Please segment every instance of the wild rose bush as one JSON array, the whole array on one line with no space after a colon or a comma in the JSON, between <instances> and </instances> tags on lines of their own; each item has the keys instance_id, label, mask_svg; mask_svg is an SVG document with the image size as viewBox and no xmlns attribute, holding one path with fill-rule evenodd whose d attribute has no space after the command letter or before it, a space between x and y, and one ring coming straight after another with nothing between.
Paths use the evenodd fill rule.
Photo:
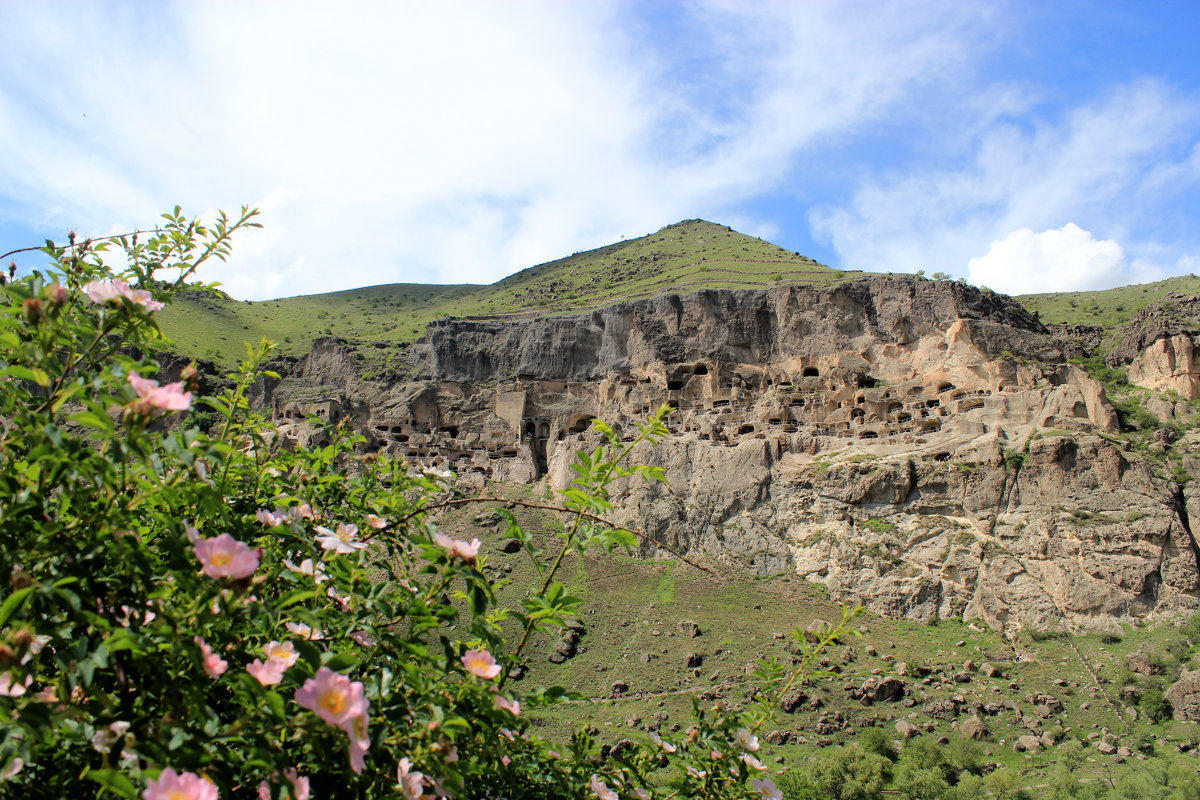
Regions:
<instances>
[{"instance_id":1,"label":"wild rose bush","mask_svg":"<svg viewBox=\"0 0 1200 800\"><path fill-rule=\"evenodd\" d=\"M558 749L527 732L526 711L572 697L558 686L519 693L506 678L534 631L568 623L579 605L554 577L569 548L632 546L633 535L602 523L612 480L662 478L656 469L625 464L634 445L666 435L663 408L629 445L601 424L607 444L580 457L576 480L560 499L569 517L556 552L544 558L510 515L508 532L542 564L542 579L515 608L500 608L483 572L479 543L443 535L425 511L447 498L447 476L416 471L402 461L357 457L354 438L335 430L327 447L294 453L278 447L268 420L250 409L247 396L271 348L259 346L221 392L202 398L193 368L168 381L149 354L167 347L153 317L209 258L227 258L232 233L256 225L254 210L205 226L174 211L153 237L45 248L55 266L0 288L0 629L0 795L30 797L228 798L537 797L570 798L779 797L757 758L757 735L779 692L790 687L840 628L812 647L796 673L768 663L760 675L764 691L740 710L696 705L697 722L677 741L659 739L602 760L592 739L582 732ZM210 436L178 423L197 404L222 417ZM121 249L125 268L115 275L102 262L108 246Z\"/></svg>"}]
</instances>

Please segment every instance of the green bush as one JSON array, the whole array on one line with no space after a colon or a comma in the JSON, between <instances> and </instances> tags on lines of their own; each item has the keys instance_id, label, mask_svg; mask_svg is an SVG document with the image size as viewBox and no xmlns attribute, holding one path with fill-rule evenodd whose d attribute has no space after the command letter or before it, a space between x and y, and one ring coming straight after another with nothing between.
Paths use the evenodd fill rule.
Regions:
<instances>
[{"instance_id":1,"label":"green bush","mask_svg":"<svg viewBox=\"0 0 1200 800\"><path fill-rule=\"evenodd\" d=\"M362 438L333 430L326 448L294 452L282 449L268 420L249 407L248 394L272 348L260 344L218 395L199 397L191 367L175 383L160 385L154 359L131 356L165 347L153 315L210 258L226 258L232 233L255 224L253 210L206 227L175 210L148 240L118 239L127 268L116 276L103 265L104 243L46 249L55 266L0 288L0 627L0 793L7 797L296 797L361 798L436 796L609 797L763 797L775 791L752 752L780 693L789 691L856 612L805 653L797 671L771 660L757 674L766 691L742 711L697 706L690 735L600 761L593 738L580 731L562 751L530 733L526 712L573 696L553 685L519 692L507 680L534 633L566 626L581 606L555 577L567 551L636 546L634 534L603 523L612 480L662 480L659 468L626 465L632 448L665 435L664 406L629 444L597 421L604 442L575 465L576 478L558 499L569 520L553 552L544 555L506 511L507 535L527 550L542 576L516 606L500 607L486 576L479 541L456 541L440 532L429 511L476 501L452 497L448 473L412 471L401 461L355 455ZM201 406L214 411L209 427L178 423L181 414Z\"/></svg>"}]
</instances>

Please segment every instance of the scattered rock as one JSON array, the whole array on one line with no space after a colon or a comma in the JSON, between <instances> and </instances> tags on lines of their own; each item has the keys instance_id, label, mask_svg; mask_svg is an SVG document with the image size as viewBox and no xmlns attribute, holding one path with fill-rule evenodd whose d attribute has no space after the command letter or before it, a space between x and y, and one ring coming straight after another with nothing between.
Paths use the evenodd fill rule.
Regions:
<instances>
[{"instance_id":1,"label":"scattered rock","mask_svg":"<svg viewBox=\"0 0 1200 800\"><path fill-rule=\"evenodd\" d=\"M811 643L819 642L823 636L827 634L831 627L830 623L820 618L814 618L806 628L804 632L804 636L805 640Z\"/></svg>"},{"instance_id":2,"label":"scattered rock","mask_svg":"<svg viewBox=\"0 0 1200 800\"><path fill-rule=\"evenodd\" d=\"M958 727L959 733L962 737L979 741L987 738L990 733L989 729L985 721L978 716L971 716Z\"/></svg>"},{"instance_id":3,"label":"scattered rock","mask_svg":"<svg viewBox=\"0 0 1200 800\"><path fill-rule=\"evenodd\" d=\"M1200 720L1200 670L1189 671L1185 668L1181 672L1179 680L1170 687L1166 693L1166 699L1171 704L1175 720L1194 721Z\"/></svg>"},{"instance_id":4,"label":"scattered rock","mask_svg":"<svg viewBox=\"0 0 1200 800\"><path fill-rule=\"evenodd\" d=\"M895 723L895 727L898 733L905 741L913 738L921 733L919 728L907 720L901 720Z\"/></svg>"},{"instance_id":5,"label":"scattered rock","mask_svg":"<svg viewBox=\"0 0 1200 800\"><path fill-rule=\"evenodd\" d=\"M677 628L681 634L690 638L694 638L702 635L702 632L698 624L693 621L685 620L679 622Z\"/></svg>"},{"instance_id":6,"label":"scattered rock","mask_svg":"<svg viewBox=\"0 0 1200 800\"><path fill-rule=\"evenodd\" d=\"M686 668L700 668L703 664L704 656L700 653L690 652L684 656Z\"/></svg>"}]
</instances>

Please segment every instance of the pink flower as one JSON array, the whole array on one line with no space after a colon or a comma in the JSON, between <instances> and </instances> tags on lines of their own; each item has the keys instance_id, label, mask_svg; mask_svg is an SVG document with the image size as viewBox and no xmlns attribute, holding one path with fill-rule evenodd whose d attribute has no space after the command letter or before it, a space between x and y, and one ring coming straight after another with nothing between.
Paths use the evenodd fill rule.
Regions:
<instances>
[{"instance_id":1,"label":"pink flower","mask_svg":"<svg viewBox=\"0 0 1200 800\"><path fill-rule=\"evenodd\" d=\"M197 557L203 565L204 573L211 578L230 577L236 579L242 579L250 576L258 567L261 550L253 549L225 533L211 539L203 539L195 543L194 550Z\"/></svg>"},{"instance_id":2,"label":"pink flower","mask_svg":"<svg viewBox=\"0 0 1200 800\"><path fill-rule=\"evenodd\" d=\"M27 688L32 682L32 676L26 675L23 684L14 682L11 672L5 672L0 677L0 695L11 697L19 697L25 694Z\"/></svg>"},{"instance_id":3,"label":"pink flower","mask_svg":"<svg viewBox=\"0 0 1200 800\"><path fill-rule=\"evenodd\" d=\"M378 530L384 528L389 524L387 519L378 516L373 514L367 514L366 519L368 527Z\"/></svg>"},{"instance_id":4,"label":"pink flower","mask_svg":"<svg viewBox=\"0 0 1200 800\"><path fill-rule=\"evenodd\" d=\"M178 773L172 768L165 768L158 779L148 781L147 786L143 793L143 800L218 800L218 788L206 778L190 772Z\"/></svg>"},{"instance_id":5,"label":"pink flower","mask_svg":"<svg viewBox=\"0 0 1200 800\"><path fill-rule=\"evenodd\" d=\"M649 733L651 740L666 752L669 753L675 753L677 749L676 746L664 740L655 732L652 731Z\"/></svg>"},{"instance_id":6,"label":"pink flower","mask_svg":"<svg viewBox=\"0 0 1200 800\"><path fill-rule=\"evenodd\" d=\"M290 519L298 522L303 519L313 520L316 517L311 506L309 503L303 503L289 508L287 513Z\"/></svg>"},{"instance_id":7,"label":"pink flower","mask_svg":"<svg viewBox=\"0 0 1200 800\"><path fill-rule=\"evenodd\" d=\"M515 700L510 700L498 694L495 698L495 706L500 709L508 711L515 716L520 715L520 702Z\"/></svg>"},{"instance_id":8,"label":"pink flower","mask_svg":"<svg viewBox=\"0 0 1200 800\"><path fill-rule=\"evenodd\" d=\"M480 539L473 539L469 544L460 540L455 540L441 533L435 533L434 540L436 544L451 553L452 556L457 556L467 563L474 563L481 545Z\"/></svg>"},{"instance_id":9,"label":"pink flower","mask_svg":"<svg viewBox=\"0 0 1200 800\"><path fill-rule=\"evenodd\" d=\"M204 639L197 635L193 638L202 653L203 667L210 678L216 679L226 671L228 667L228 663L212 651L211 647L206 643Z\"/></svg>"},{"instance_id":10,"label":"pink flower","mask_svg":"<svg viewBox=\"0 0 1200 800\"><path fill-rule=\"evenodd\" d=\"M281 643L276 641L272 641L265 646L264 650L269 660L276 660L282 662L285 668L289 667L295 664L299 656L291 642L287 642Z\"/></svg>"},{"instance_id":11,"label":"pink flower","mask_svg":"<svg viewBox=\"0 0 1200 800\"><path fill-rule=\"evenodd\" d=\"M256 519L265 526L272 527L282 525L287 522L287 516L281 513L271 511L264 509L260 509L256 514Z\"/></svg>"},{"instance_id":12,"label":"pink flower","mask_svg":"<svg viewBox=\"0 0 1200 800\"><path fill-rule=\"evenodd\" d=\"M326 550L332 550L341 554L349 554L357 550L366 548L369 544L357 540L357 525L339 523L335 532L321 526L314 528L318 534L317 542Z\"/></svg>"},{"instance_id":13,"label":"pink flower","mask_svg":"<svg viewBox=\"0 0 1200 800\"><path fill-rule=\"evenodd\" d=\"M284 559L283 564L289 570L298 574L312 576L318 585L330 579L320 563L314 563L313 559L304 559L298 567L288 559Z\"/></svg>"},{"instance_id":14,"label":"pink flower","mask_svg":"<svg viewBox=\"0 0 1200 800\"><path fill-rule=\"evenodd\" d=\"M764 778L760 779L755 779L751 781L752 788L760 793L764 800L782 800L783 796L782 791L778 789L773 781L769 778Z\"/></svg>"},{"instance_id":15,"label":"pink flower","mask_svg":"<svg viewBox=\"0 0 1200 800\"><path fill-rule=\"evenodd\" d=\"M511 764L511 760L509 756L505 755L501 758L502 764L507 767Z\"/></svg>"},{"instance_id":16,"label":"pink flower","mask_svg":"<svg viewBox=\"0 0 1200 800\"><path fill-rule=\"evenodd\" d=\"M759 744L758 737L746 728L742 727L736 731L735 738L735 743L743 750L749 752L756 752L759 748Z\"/></svg>"},{"instance_id":17,"label":"pink flower","mask_svg":"<svg viewBox=\"0 0 1200 800\"><path fill-rule=\"evenodd\" d=\"M421 800L423 796L422 790L426 783L426 778L422 772L412 770L410 760L407 757L400 759L398 767L398 779L399 787L402 791L405 800Z\"/></svg>"},{"instance_id":18,"label":"pink flower","mask_svg":"<svg viewBox=\"0 0 1200 800\"><path fill-rule=\"evenodd\" d=\"M461 658L464 668L472 674L485 679L493 679L499 675L501 668L495 661L494 657L486 650L467 650Z\"/></svg>"},{"instance_id":19,"label":"pink flower","mask_svg":"<svg viewBox=\"0 0 1200 800\"><path fill-rule=\"evenodd\" d=\"M265 663L256 657L245 669L264 686L278 685L281 681L283 674L287 669L287 665L281 661L271 657Z\"/></svg>"},{"instance_id":20,"label":"pink flower","mask_svg":"<svg viewBox=\"0 0 1200 800\"><path fill-rule=\"evenodd\" d=\"M119 280L111 281L92 281L83 288L92 302L96 304L105 304L125 298L136 304L141 305L151 312L160 310L164 307L163 303L153 300L150 291L132 289L127 282Z\"/></svg>"},{"instance_id":21,"label":"pink flower","mask_svg":"<svg viewBox=\"0 0 1200 800\"><path fill-rule=\"evenodd\" d=\"M292 800L310 800L310 782L308 777L298 775L296 768L290 767L284 770L284 777L292 784L291 793ZM266 780L259 783L258 793L260 800L270 800L270 785ZM273 773L271 777L272 781L278 780L278 773Z\"/></svg>"},{"instance_id":22,"label":"pink flower","mask_svg":"<svg viewBox=\"0 0 1200 800\"><path fill-rule=\"evenodd\" d=\"M323 632L318 629L315 630L309 626L303 623L288 622L284 625L288 631L305 640L317 640L323 638Z\"/></svg>"},{"instance_id":23,"label":"pink flower","mask_svg":"<svg viewBox=\"0 0 1200 800\"><path fill-rule=\"evenodd\" d=\"M367 713L370 702L363 696L364 687L361 682L351 682L348 678L325 667L321 667L314 678L306 680L304 684L295 694L295 700L302 707L316 712L327 723L341 727L354 718Z\"/></svg>"},{"instance_id":24,"label":"pink flower","mask_svg":"<svg viewBox=\"0 0 1200 800\"><path fill-rule=\"evenodd\" d=\"M596 774L591 774L590 785L592 790L600 800L619 800L618 796L616 792L608 788L604 781Z\"/></svg>"},{"instance_id":25,"label":"pink flower","mask_svg":"<svg viewBox=\"0 0 1200 800\"><path fill-rule=\"evenodd\" d=\"M193 395L189 392L183 392L182 382L175 382L161 387L157 381L139 376L135 371L131 370L128 375L128 380L140 400L132 404L135 409L147 413L154 409L160 409L170 411L180 411L187 410L190 406Z\"/></svg>"},{"instance_id":26,"label":"pink flower","mask_svg":"<svg viewBox=\"0 0 1200 800\"><path fill-rule=\"evenodd\" d=\"M347 734L349 738L349 757L352 770L357 774L361 774L364 766L364 757L370 745L370 738L368 733L369 715L365 712L350 719L347 723L340 726Z\"/></svg>"}]
</instances>

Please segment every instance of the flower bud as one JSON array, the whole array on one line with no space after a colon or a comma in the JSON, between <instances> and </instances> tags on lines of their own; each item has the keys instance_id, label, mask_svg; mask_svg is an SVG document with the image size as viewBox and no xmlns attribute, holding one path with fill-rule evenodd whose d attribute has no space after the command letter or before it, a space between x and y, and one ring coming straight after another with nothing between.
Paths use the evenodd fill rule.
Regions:
<instances>
[{"instance_id":1,"label":"flower bud","mask_svg":"<svg viewBox=\"0 0 1200 800\"><path fill-rule=\"evenodd\" d=\"M43 291L43 296L49 304L52 311L56 311L62 308L69 301L70 293L62 284L55 283L47 285Z\"/></svg>"},{"instance_id":2,"label":"flower bud","mask_svg":"<svg viewBox=\"0 0 1200 800\"><path fill-rule=\"evenodd\" d=\"M28 322L32 325L38 325L45 317L45 312L41 302L38 298L29 298L24 301L22 305L23 312Z\"/></svg>"},{"instance_id":3,"label":"flower bud","mask_svg":"<svg viewBox=\"0 0 1200 800\"><path fill-rule=\"evenodd\" d=\"M198 372L193 361L181 370L180 378L189 392L199 392Z\"/></svg>"}]
</instances>

